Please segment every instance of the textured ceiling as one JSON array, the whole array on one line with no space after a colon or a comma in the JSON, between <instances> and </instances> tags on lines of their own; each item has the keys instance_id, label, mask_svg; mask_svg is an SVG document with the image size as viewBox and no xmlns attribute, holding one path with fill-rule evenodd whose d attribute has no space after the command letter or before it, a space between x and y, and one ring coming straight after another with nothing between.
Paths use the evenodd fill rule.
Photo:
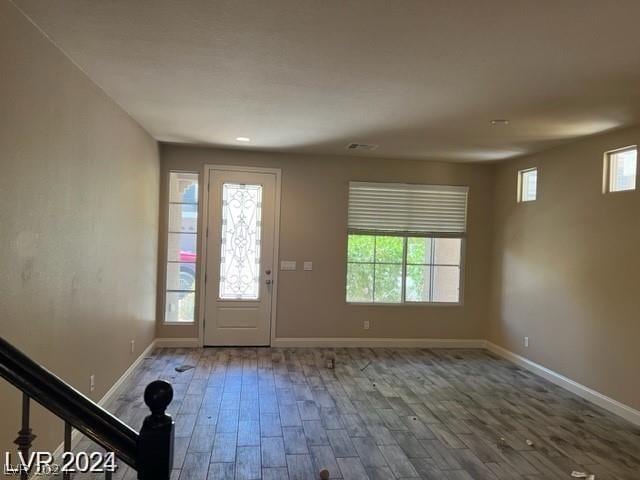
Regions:
<instances>
[{"instance_id":1,"label":"textured ceiling","mask_svg":"<svg viewBox=\"0 0 640 480\"><path fill-rule=\"evenodd\" d=\"M640 119L640 1L634 0L244 0L14 0L17 5L98 84L158 140L296 152L345 153L348 142L379 144L378 149L365 155L470 161L496 160L544 149L563 141L635 123ZM509 125L491 126L490 119L507 117ZM251 137L250 144L238 144L237 136Z\"/></svg>"}]
</instances>

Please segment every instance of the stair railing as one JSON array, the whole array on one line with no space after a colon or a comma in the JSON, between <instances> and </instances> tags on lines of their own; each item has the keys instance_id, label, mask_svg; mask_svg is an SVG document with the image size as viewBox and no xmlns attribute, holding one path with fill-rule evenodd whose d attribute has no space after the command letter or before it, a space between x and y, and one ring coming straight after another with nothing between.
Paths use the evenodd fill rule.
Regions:
<instances>
[{"instance_id":1,"label":"stair railing","mask_svg":"<svg viewBox=\"0 0 640 480\"><path fill-rule=\"evenodd\" d=\"M20 460L26 462L27 467L19 470L21 480L27 480L35 467L28 461L35 436L30 425L30 408L32 399L65 422L63 447L65 452L71 452L72 429L76 429L135 470L139 480L169 480L173 464L174 422L165 410L173 399L173 389L167 381L157 380L150 383L145 389L144 400L151 413L145 418L139 433L52 373L38 364L0 336L0 376L22 392L22 408L21 425L16 442ZM105 472L105 480L110 480L114 472L109 468ZM62 471L63 479L68 480L72 477L70 471Z\"/></svg>"}]
</instances>

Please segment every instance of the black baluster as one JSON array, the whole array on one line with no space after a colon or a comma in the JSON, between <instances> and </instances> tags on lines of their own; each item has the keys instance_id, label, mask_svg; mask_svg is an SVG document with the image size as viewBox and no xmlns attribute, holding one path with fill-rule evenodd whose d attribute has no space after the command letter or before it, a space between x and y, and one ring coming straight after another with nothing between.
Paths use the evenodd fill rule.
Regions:
<instances>
[{"instance_id":1,"label":"black baluster","mask_svg":"<svg viewBox=\"0 0 640 480\"><path fill-rule=\"evenodd\" d=\"M169 383L158 379L147 386L144 393L144 399L151 412L145 419L139 434L138 445L137 467L139 480L169 480L173 463L174 427L174 423L171 417L165 413L167 407L173 399L173 389Z\"/></svg>"},{"instance_id":2,"label":"black baluster","mask_svg":"<svg viewBox=\"0 0 640 480\"><path fill-rule=\"evenodd\" d=\"M70 452L71 450L72 426L67 422L65 422L64 433L64 443L63 452ZM71 472L63 472L63 480L71 480Z\"/></svg>"},{"instance_id":3,"label":"black baluster","mask_svg":"<svg viewBox=\"0 0 640 480\"><path fill-rule=\"evenodd\" d=\"M33 441L36 437L32 432L30 426L30 399L27 395L23 393L22 410L22 425L21 430L17 433L19 434L17 438L14 442L17 446L22 455L22 459L26 462L28 462L29 452ZM29 476L29 472L25 471L21 471L20 480L27 480Z\"/></svg>"}]
</instances>

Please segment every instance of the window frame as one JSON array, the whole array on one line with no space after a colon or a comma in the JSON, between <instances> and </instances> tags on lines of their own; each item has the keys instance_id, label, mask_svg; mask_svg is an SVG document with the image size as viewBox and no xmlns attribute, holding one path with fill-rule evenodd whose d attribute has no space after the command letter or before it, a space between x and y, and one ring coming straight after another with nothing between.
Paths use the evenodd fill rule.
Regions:
<instances>
[{"instance_id":1,"label":"window frame","mask_svg":"<svg viewBox=\"0 0 640 480\"><path fill-rule=\"evenodd\" d=\"M346 241L346 247L344 279L345 279L344 297L346 305L351 306L375 306L412 307L441 307L464 306L466 251L466 233L445 233L441 232L430 234L424 234L418 235L411 232L396 232L356 230L348 229ZM361 302L356 302L348 301L347 296L348 271L350 263L360 263L358 262L349 262L348 253L349 235L387 236L403 238L402 278L401 293L401 302L377 302L373 301ZM412 301L406 301L407 242L409 238L428 238L432 239L443 238L447 238L460 239L460 253L458 301L456 302ZM374 262L359 262L365 264L376 264L374 256ZM438 264L428 264L431 266L438 266ZM390 264L388 263L380 262L380 264ZM375 276L374 278L374 290L375 288Z\"/></svg>"},{"instance_id":2,"label":"window frame","mask_svg":"<svg viewBox=\"0 0 640 480\"><path fill-rule=\"evenodd\" d=\"M636 144L626 146L610 150L609 150L604 153L603 166L603 194L610 194L634 192L638 187L638 145ZM630 189L616 190L612 189L613 183L613 170L611 167L613 156L621 153L636 150L636 162L635 183L634 188Z\"/></svg>"},{"instance_id":3,"label":"window frame","mask_svg":"<svg viewBox=\"0 0 640 480\"><path fill-rule=\"evenodd\" d=\"M517 179L517 203L525 204L534 202L538 200L539 170L537 166L518 170ZM536 182L535 199L524 199L524 176L529 173L534 171L536 172Z\"/></svg>"},{"instance_id":4,"label":"window frame","mask_svg":"<svg viewBox=\"0 0 640 480\"><path fill-rule=\"evenodd\" d=\"M166 213L164 217L164 245L162 269L162 277L160 283L162 286L162 301L160 314L162 315L162 325L175 326L188 326L192 327L198 324L199 308L199 286L201 242L201 225L202 179L201 171L193 170L172 169L167 171L166 178L164 184ZM192 291L183 290L168 289L168 283L167 279L168 267L169 263L185 263L183 262L169 261L169 238L171 233L183 233L181 232L170 232L171 205L193 205L192 203L178 202L171 202L171 174L192 174L197 176L197 186L198 196L195 204L197 214L195 240L196 259L193 263L194 267L194 315L192 321L167 321L167 293L183 292L188 293Z\"/></svg>"}]
</instances>

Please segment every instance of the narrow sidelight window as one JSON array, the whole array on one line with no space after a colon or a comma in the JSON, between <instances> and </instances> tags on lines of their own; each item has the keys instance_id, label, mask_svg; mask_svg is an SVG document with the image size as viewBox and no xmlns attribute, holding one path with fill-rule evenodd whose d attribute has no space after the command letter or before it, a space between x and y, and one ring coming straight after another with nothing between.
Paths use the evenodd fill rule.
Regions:
<instances>
[{"instance_id":1,"label":"narrow sidelight window","mask_svg":"<svg viewBox=\"0 0 640 480\"><path fill-rule=\"evenodd\" d=\"M605 154L605 165L604 169L605 187L605 193L635 190L636 186L637 160L637 146L633 146L611 151Z\"/></svg>"},{"instance_id":2,"label":"narrow sidelight window","mask_svg":"<svg viewBox=\"0 0 640 480\"><path fill-rule=\"evenodd\" d=\"M191 323L195 321L195 312L198 216L198 174L190 172L169 172L169 190L167 248L165 302L165 313L164 320L168 323Z\"/></svg>"},{"instance_id":3,"label":"narrow sidelight window","mask_svg":"<svg viewBox=\"0 0 640 480\"><path fill-rule=\"evenodd\" d=\"M535 201L537 197L537 180L538 172L537 168L529 168L531 169L520 170L518 173L518 182L517 187L518 193L517 202L526 202Z\"/></svg>"}]
</instances>

